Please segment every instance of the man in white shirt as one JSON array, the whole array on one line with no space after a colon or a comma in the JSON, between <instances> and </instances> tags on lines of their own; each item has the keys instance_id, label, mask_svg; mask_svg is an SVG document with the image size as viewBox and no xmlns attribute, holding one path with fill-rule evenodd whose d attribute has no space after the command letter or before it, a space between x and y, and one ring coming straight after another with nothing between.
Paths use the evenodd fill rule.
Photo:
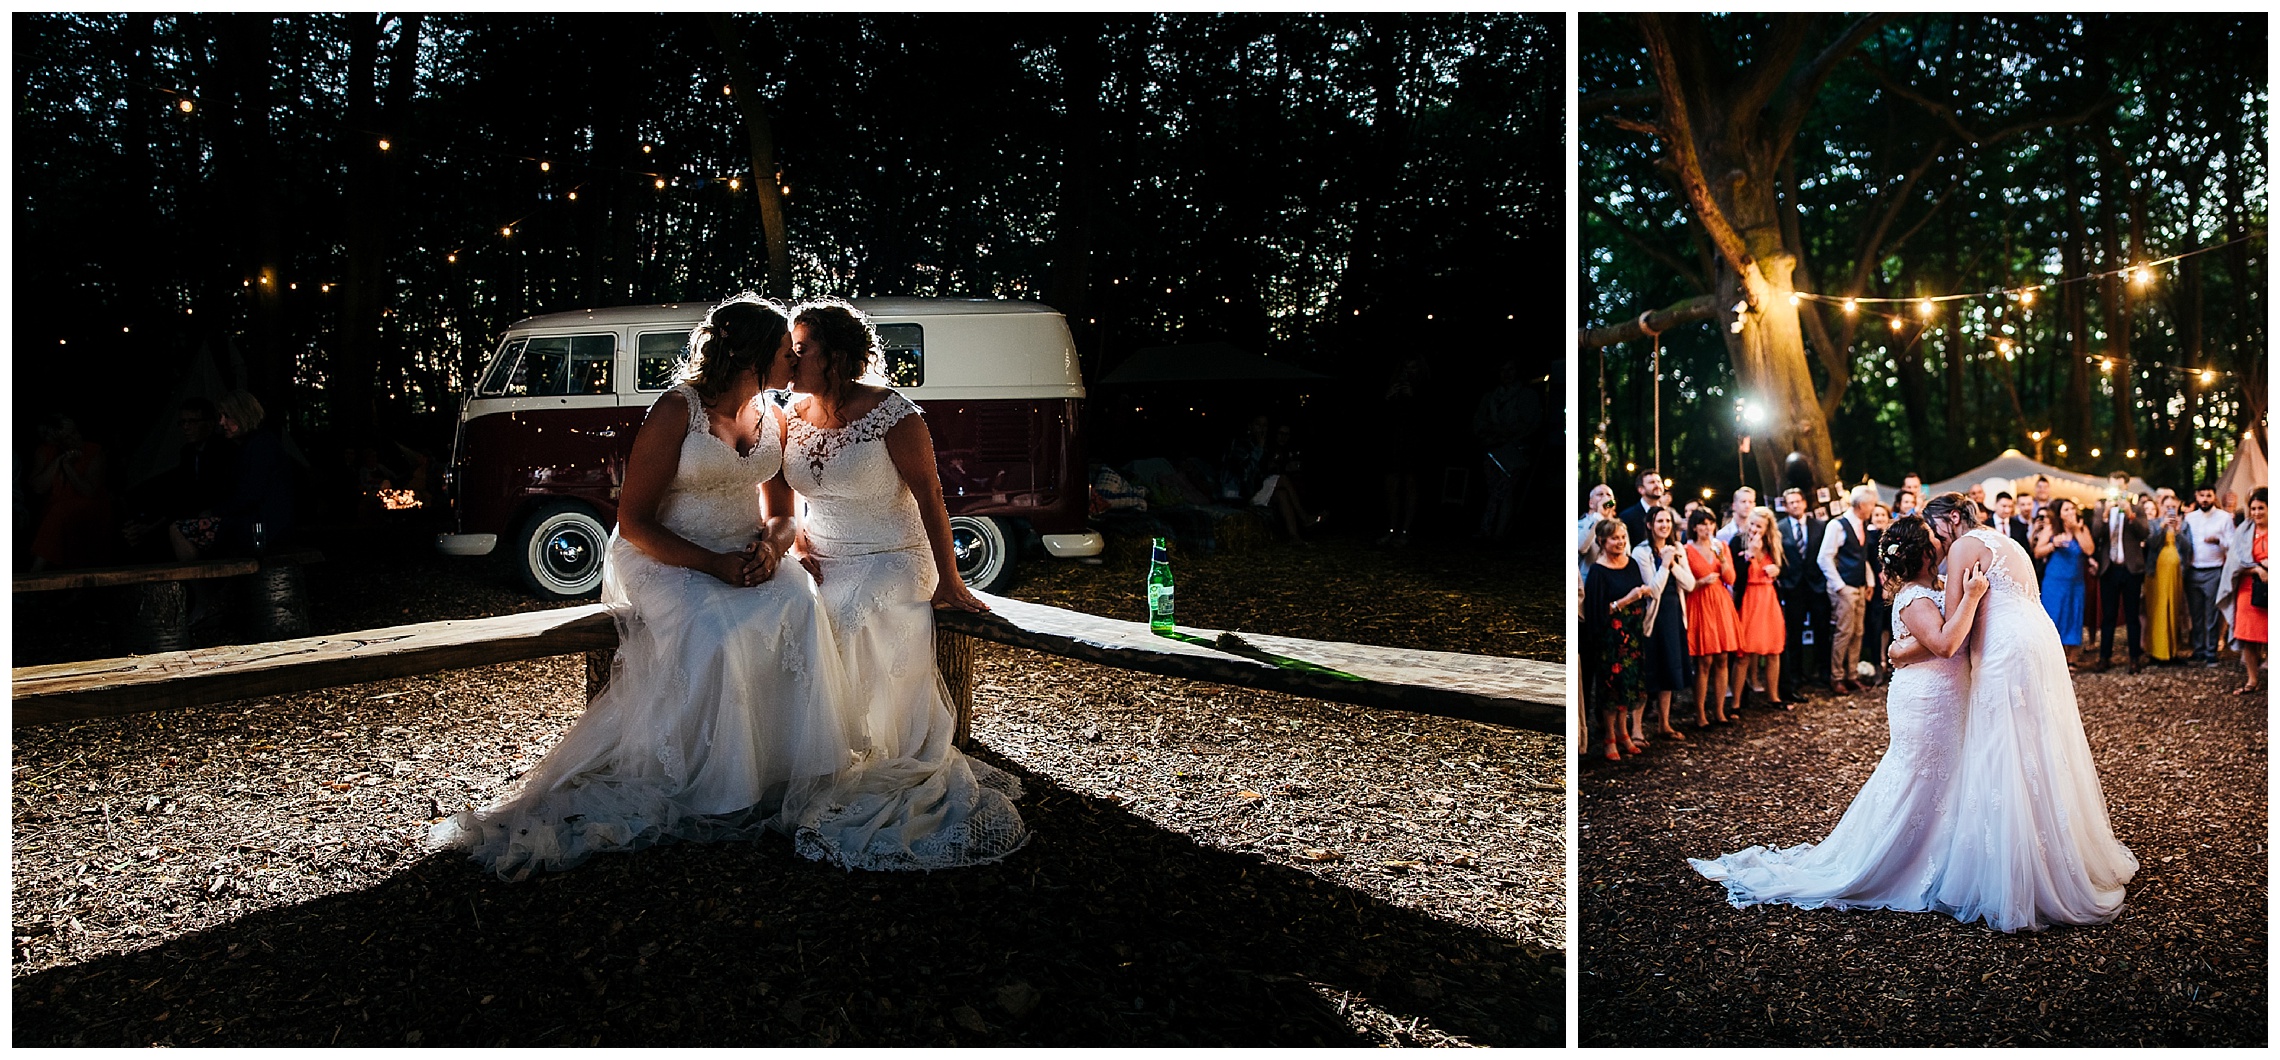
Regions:
<instances>
[{"instance_id":1,"label":"man in white shirt","mask_svg":"<svg viewBox=\"0 0 2280 1060\"><path fill-rule=\"evenodd\" d=\"M1743 485L1735 491L1728 520L1717 532L1717 538L1731 548L1735 533L1742 527L1756 506L1754 488Z\"/></svg>"},{"instance_id":2,"label":"man in white shirt","mask_svg":"<svg viewBox=\"0 0 2280 1060\"><path fill-rule=\"evenodd\" d=\"M1861 653L1864 618L1869 597L1868 520L1879 497L1874 487L1863 484L1850 493L1851 509L1826 526L1816 560L1822 573L1831 604L1831 621L1836 626L1830 657L1831 684L1842 695L1861 690L1854 678Z\"/></svg>"},{"instance_id":3,"label":"man in white shirt","mask_svg":"<svg viewBox=\"0 0 2280 1060\"><path fill-rule=\"evenodd\" d=\"M1577 551L1579 558L1579 578L1588 571L1588 566L1597 558L1592 555L1593 528L1600 520L1614 516L1614 495L1611 487L1605 484L1594 485L1590 493L1587 508L1577 525Z\"/></svg>"},{"instance_id":4,"label":"man in white shirt","mask_svg":"<svg viewBox=\"0 0 2280 1060\"><path fill-rule=\"evenodd\" d=\"M2184 515L2185 534L2181 535L2190 549L2186 588L2194 659L2205 666L2217 667L2220 643L2217 635L2221 609L2220 577L2227 560L2228 541L2233 530L2231 516L2216 506L2216 495L2213 484L2204 484L2195 491L2193 508Z\"/></svg>"}]
</instances>

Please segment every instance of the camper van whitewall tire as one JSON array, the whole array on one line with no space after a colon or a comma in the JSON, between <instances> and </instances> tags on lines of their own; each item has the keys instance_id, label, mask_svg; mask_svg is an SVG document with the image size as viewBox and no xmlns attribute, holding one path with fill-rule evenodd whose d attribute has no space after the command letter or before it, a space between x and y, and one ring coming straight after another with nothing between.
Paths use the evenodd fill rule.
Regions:
<instances>
[{"instance_id":1,"label":"camper van whitewall tire","mask_svg":"<svg viewBox=\"0 0 2280 1060\"><path fill-rule=\"evenodd\" d=\"M1011 583L1016 559L1014 540L1003 523L991 517L959 515L949 518L953 550L962 582L975 591L997 593Z\"/></svg>"},{"instance_id":2,"label":"camper van whitewall tire","mask_svg":"<svg viewBox=\"0 0 2280 1060\"><path fill-rule=\"evenodd\" d=\"M524 523L511 556L523 583L534 592L553 598L572 598L592 594L601 584L603 561L608 549L609 532L587 507L572 501L557 501L538 507Z\"/></svg>"}]
</instances>

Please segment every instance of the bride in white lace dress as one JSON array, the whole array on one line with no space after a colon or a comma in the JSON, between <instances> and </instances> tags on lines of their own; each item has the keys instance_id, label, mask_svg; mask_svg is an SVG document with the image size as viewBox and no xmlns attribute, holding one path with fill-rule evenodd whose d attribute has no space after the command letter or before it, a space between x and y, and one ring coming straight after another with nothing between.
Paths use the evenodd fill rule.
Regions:
<instances>
[{"instance_id":1,"label":"bride in white lace dress","mask_svg":"<svg viewBox=\"0 0 2280 1060\"><path fill-rule=\"evenodd\" d=\"M1953 845L1934 897L1939 907L1967 922L1981 920L2000 931L2036 930L2054 924L2106 923L2118 915L2138 860L2114 835L2056 628L2041 603L2030 559L2017 543L1997 530L1980 526L1976 507L1960 494L1946 493L1927 501L1922 514L1948 549L1949 566L1985 564L1991 586L1972 634L1969 656L1971 680L1957 775Z\"/></svg>"},{"instance_id":2,"label":"bride in white lace dress","mask_svg":"<svg viewBox=\"0 0 2280 1060\"><path fill-rule=\"evenodd\" d=\"M747 294L717 305L691 336L692 359L682 383L658 399L634 441L602 587L620 636L609 685L505 802L456 814L431 830L434 843L463 849L504 879L522 879L535 869L569 869L595 852L634 849L667 839L704 840L745 837L798 816L846 765L853 735L842 725L836 649L807 570L779 562L794 541L792 494L782 478L784 418L761 400L762 388L788 384L792 354L787 315L773 305Z\"/></svg>"},{"instance_id":3,"label":"bride in white lace dress","mask_svg":"<svg viewBox=\"0 0 2280 1060\"><path fill-rule=\"evenodd\" d=\"M1887 689L1889 744L1882 760L1825 840L1786 848L1754 846L1714 860L1688 859L1701 875L1724 884L1735 907L1779 903L1807 908L1929 910L1939 908L1933 893L1945 867L1952 828L1953 774L1962 746L1968 676L1961 648L1989 582L1976 568L1961 580L1959 604L1946 608L1937 587L1938 545L1921 517L1901 518L1884 532L1880 546L1887 583L1904 582L1893 598L1893 628L1900 642L1919 646L1930 658L1894 672Z\"/></svg>"},{"instance_id":4,"label":"bride in white lace dress","mask_svg":"<svg viewBox=\"0 0 2280 1060\"><path fill-rule=\"evenodd\" d=\"M934 869L995 861L1018 849L1029 836L1013 802L1021 793L1015 777L961 754L953 745L954 723L933 656L933 607L988 610L958 579L930 436L918 408L894 390L857 381L874 372L881 353L876 333L861 314L843 302L823 301L800 306L792 326L797 360L792 389L801 395L788 423L786 477L804 503L799 552L815 579L839 649L848 695L843 704L856 761L793 825L800 853L851 869Z\"/></svg>"}]
</instances>

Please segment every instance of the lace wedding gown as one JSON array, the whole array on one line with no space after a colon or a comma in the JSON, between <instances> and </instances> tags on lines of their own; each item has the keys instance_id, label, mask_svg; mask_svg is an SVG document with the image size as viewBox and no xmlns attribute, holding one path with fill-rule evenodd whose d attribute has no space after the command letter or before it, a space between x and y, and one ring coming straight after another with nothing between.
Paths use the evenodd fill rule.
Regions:
<instances>
[{"instance_id":1,"label":"lace wedding gown","mask_svg":"<svg viewBox=\"0 0 2280 1060\"><path fill-rule=\"evenodd\" d=\"M841 706L853 735L854 765L793 824L796 847L803 855L853 869L935 869L997 861L1024 845L1029 835L1012 801L1021 795L1016 778L968 757L953 747L954 723L934 660L932 596L938 575L916 502L897 472L884 440L889 429L919 408L891 390L873 410L837 429L817 428L791 415L787 439L786 479L806 502L802 525L821 570L819 594L835 635L850 696Z\"/></svg>"},{"instance_id":2,"label":"lace wedding gown","mask_svg":"<svg viewBox=\"0 0 2280 1060\"><path fill-rule=\"evenodd\" d=\"M851 734L840 724L836 648L820 613L814 582L798 563L784 562L770 581L754 587L733 587L705 572L660 563L613 533L601 589L621 636L608 685L552 750L526 775L515 795L491 807L458 813L430 831L438 846L461 848L503 878L519 881L535 869L568 869L597 852L637 848L661 841L742 838L805 813L808 804L848 763ZM761 442L744 455L711 433L696 393L677 387L691 409L677 470L657 512L660 525L714 552L736 550L752 539L759 524L758 488L782 467L782 449L772 420L764 419Z\"/></svg>"},{"instance_id":3,"label":"lace wedding gown","mask_svg":"<svg viewBox=\"0 0 2280 1060\"><path fill-rule=\"evenodd\" d=\"M1919 912L1937 908L1933 896L1947 858L1952 822L1952 777L1961 749L1967 685L1964 654L1945 659L1935 658L1894 671L1887 689L1889 744L1885 756L1825 840L1786 848L1754 846L1714 860L1688 859L1705 878L1724 883L1733 906L1780 903L1806 908L1877 908ZM1910 635L1899 613L1912 601L1925 598L1942 605L1939 592L1910 584L1892 602L1893 627L1905 641Z\"/></svg>"},{"instance_id":4,"label":"lace wedding gown","mask_svg":"<svg viewBox=\"0 0 2280 1060\"><path fill-rule=\"evenodd\" d=\"M2000 931L2037 930L2054 923L2085 924L2108 922L2116 916L2139 862L2114 836L2057 629L2039 602L2027 553L2006 535L1982 527L1968 533L1990 548L1989 591L1981 603L1969 652L1972 679L1957 774L1953 850L1935 893L1935 904L1966 922L1981 920Z\"/></svg>"}]
</instances>

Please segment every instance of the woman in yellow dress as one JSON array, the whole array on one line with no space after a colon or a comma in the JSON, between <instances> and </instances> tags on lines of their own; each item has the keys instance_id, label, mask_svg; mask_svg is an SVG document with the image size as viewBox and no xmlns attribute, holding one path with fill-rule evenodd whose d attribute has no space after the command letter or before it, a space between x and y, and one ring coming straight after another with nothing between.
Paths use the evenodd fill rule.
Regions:
<instances>
[{"instance_id":1,"label":"woman in yellow dress","mask_svg":"<svg viewBox=\"0 0 2280 1060\"><path fill-rule=\"evenodd\" d=\"M2182 517L2176 498L2164 498L2158 510L2152 498L2141 501L2141 513L2153 529L2146 546L2157 555L2151 573L2144 581L2142 611L2151 657L2161 663L2191 655L2190 639L2182 573L2184 565Z\"/></svg>"}]
</instances>

